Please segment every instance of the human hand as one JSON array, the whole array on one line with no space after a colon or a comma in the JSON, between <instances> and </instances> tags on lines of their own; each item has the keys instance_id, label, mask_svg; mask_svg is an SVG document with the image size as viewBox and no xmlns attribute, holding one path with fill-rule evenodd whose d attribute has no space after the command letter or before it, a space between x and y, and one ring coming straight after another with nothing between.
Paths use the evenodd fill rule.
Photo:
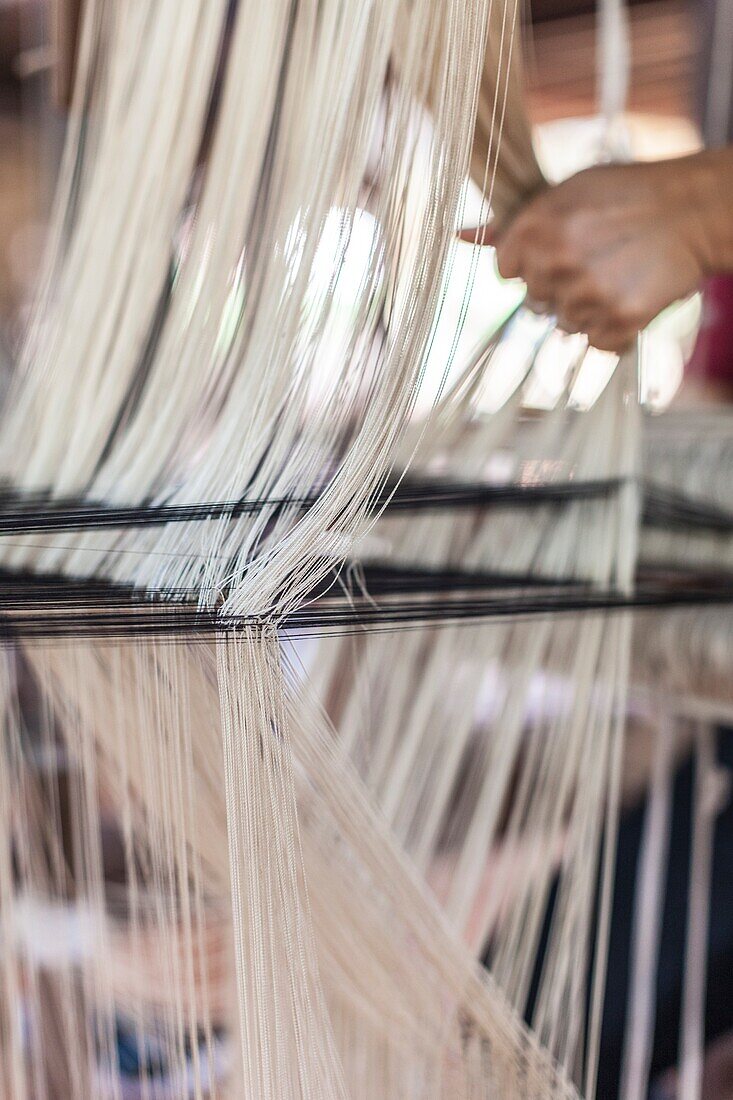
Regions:
<instances>
[{"instance_id":1,"label":"human hand","mask_svg":"<svg viewBox=\"0 0 733 1100\"><path fill-rule=\"evenodd\" d=\"M584 332L595 347L620 353L628 348L638 333L667 305L694 292L704 275L733 263L733 204L728 197L733 180L733 161L730 150L647 164L598 166L580 173L534 197L508 225L460 231L462 239L495 245L500 274L506 278L523 278L530 298L556 317L559 325L568 332Z\"/></svg>"}]
</instances>

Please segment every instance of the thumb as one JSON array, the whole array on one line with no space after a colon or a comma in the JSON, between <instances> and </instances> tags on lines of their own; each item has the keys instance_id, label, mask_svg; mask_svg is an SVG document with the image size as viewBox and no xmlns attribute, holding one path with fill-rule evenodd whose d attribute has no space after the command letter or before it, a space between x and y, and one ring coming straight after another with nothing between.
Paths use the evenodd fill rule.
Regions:
<instances>
[{"instance_id":1,"label":"thumb","mask_svg":"<svg viewBox=\"0 0 733 1100\"><path fill-rule=\"evenodd\" d=\"M496 242L498 234L494 222L484 224L474 228L463 228L458 231L457 236L461 240L471 244L486 245L493 246Z\"/></svg>"}]
</instances>

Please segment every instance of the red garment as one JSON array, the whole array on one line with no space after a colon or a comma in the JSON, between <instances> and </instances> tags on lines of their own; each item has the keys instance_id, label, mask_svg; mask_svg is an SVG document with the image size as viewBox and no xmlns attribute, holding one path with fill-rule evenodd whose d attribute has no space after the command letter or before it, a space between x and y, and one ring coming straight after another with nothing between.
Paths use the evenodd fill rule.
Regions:
<instances>
[{"instance_id":1,"label":"red garment","mask_svg":"<svg viewBox=\"0 0 733 1100\"><path fill-rule=\"evenodd\" d=\"M733 275L720 275L709 278L704 285L701 323L696 343L686 369L687 377L708 381L719 382L733 387Z\"/></svg>"}]
</instances>

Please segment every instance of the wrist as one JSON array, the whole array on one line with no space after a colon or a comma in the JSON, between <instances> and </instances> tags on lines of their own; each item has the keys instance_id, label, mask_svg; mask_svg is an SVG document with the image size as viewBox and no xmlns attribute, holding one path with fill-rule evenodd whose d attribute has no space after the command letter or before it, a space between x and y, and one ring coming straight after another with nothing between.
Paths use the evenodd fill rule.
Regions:
<instances>
[{"instance_id":1,"label":"wrist","mask_svg":"<svg viewBox=\"0 0 733 1100\"><path fill-rule=\"evenodd\" d=\"M733 271L733 149L724 149L704 152L675 162L671 165L672 179L677 190L677 207L681 212L681 230L704 275Z\"/></svg>"}]
</instances>

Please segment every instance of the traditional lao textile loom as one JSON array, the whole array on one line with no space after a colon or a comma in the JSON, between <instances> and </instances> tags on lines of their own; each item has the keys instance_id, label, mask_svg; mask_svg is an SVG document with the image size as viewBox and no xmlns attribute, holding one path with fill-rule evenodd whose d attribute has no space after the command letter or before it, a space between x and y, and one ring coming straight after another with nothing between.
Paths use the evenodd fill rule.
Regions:
<instances>
[{"instance_id":1,"label":"traditional lao textile loom","mask_svg":"<svg viewBox=\"0 0 733 1100\"><path fill-rule=\"evenodd\" d=\"M0 781L0 1094L10 1100L140 1098L566 1098L594 1096L627 715L638 691L693 698L677 623L693 620L687 638L726 657L733 503L694 484L676 433L642 419L635 352L615 363L590 409L573 398L589 349L519 309L464 363L453 352L427 405L418 402L452 264L469 171L499 218L542 185L522 104L513 0L375 0L371 1L90 0L85 7L69 131L43 279L0 425L3 754ZM622 1082L626 1100L644 1095L652 1020L643 1008L653 976L659 885L649 856L638 911L652 948L635 966L639 1011ZM550 341L566 343L566 364L551 411L528 414L523 400ZM699 994L689 989L684 1063L694 1085L699 1041ZM367 227L368 249L345 314L342 293L351 241ZM665 720L649 782L662 800L673 747ZM694 874L704 884L711 799L701 809ZM494 412L481 405L489 379L506 391ZM523 323L539 325L528 344L510 343ZM703 780L714 771L707 740L700 749ZM663 841L663 815L650 832L652 853ZM691 922L691 960L705 911ZM728 422L720 422L719 447L730 447Z\"/></svg>"}]
</instances>

